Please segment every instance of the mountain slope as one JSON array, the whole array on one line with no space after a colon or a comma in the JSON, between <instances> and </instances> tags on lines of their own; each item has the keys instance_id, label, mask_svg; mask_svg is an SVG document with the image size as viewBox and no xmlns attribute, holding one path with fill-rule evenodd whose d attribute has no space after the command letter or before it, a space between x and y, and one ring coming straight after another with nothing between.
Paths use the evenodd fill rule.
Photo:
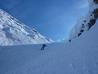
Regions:
<instances>
[{"instance_id":1,"label":"mountain slope","mask_svg":"<svg viewBox=\"0 0 98 74\"><path fill-rule=\"evenodd\" d=\"M71 40L80 36L85 32L92 28L92 26L94 26L98 17L98 5L97 0L88 0L89 2L89 11L87 15L87 16L84 17L79 20L78 20L77 24L73 27L72 32L71 30L69 41L71 41Z\"/></svg>"},{"instance_id":2,"label":"mountain slope","mask_svg":"<svg viewBox=\"0 0 98 74\"><path fill-rule=\"evenodd\" d=\"M47 44L47 47L42 51L40 50L42 46L43 45L30 45L12 46L1 46L0 49L0 74L98 74L98 20L97 18L93 27L88 30L90 31L85 31L80 37L76 37L72 42L65 43L61 43ZM98 0L93 0L96 1Z\"/></svg>"},{"instance_id":3,"label":"mountain slope","mask_svg":"<svg viewBox=\"0 0 98 74\"><path fill-rule=\"evenodd\" d=\"M0 47L0 74L98 74L98 19L96 23L89 31L88 31L84 33L80 37L75 39L71 42L69 42L66 44L63 43L47 44L47 46L44 51L42 51L40 50L42 46L43 45L32 45L18 46L14 46Z\"/></svg>"},{"instance_id":4,"label":"mountain slope","mask_svg":"<svg viewBox=\"0 0 98 74\"><path fill-rule=\"evenodd\" d=\"M34 28L32 29L28 27L24 24L22 23L18 20L13 17L6 12L1 9L0 10L0 45L5 45L3 46L10 45L14 45L29 44L33 44L48 43L52 41L53 40L51 40L47 38L46 38L36 31Z\"/></svg>"}]
</instances>

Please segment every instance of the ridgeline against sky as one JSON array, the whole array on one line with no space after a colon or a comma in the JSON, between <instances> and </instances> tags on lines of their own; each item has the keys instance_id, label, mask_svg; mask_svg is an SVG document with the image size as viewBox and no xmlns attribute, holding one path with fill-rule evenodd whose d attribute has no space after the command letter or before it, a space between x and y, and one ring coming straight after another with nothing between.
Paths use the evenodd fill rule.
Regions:
<instances>
[{"instance_id":1,"label":"ridgeline against sky","mask_svg":"<svg viewBox=\"0 0 98 74\"><path fill-rule=\"evenodd\" d=\"M88 10L88 4L87 0L0 0L0 7L11 14L12 15L29 26L31 27L35 27L41 34L46 36L55 40L61 40L68 37L70 29L72 28L75 23L76 25L77 18L78 20L81 16L85 16L87 14Z\"/></svg>"}]
</instances>

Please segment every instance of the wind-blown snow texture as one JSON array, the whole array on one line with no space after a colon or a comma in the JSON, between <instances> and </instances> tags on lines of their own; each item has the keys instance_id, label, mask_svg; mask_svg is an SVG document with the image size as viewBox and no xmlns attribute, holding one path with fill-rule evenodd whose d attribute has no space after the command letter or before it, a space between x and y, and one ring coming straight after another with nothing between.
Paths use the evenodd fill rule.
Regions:
<instances>
[{"instance_id":1,"label":"wind-blown snow texture","mask_svg":"<svg viewBox=\"0 0 98 74\"><path fill-rule=\"evenodd\" d=\"M46 38L36 31L34 28L32 29L28 27L24 24L19 21L10 15L6 12L1 9L0 10L0 45L3 46L1 45L5 46L10 45L14 45L29 44L38 44L45 43L49 43L53 40Z\"/></svg>"}]
</instances>

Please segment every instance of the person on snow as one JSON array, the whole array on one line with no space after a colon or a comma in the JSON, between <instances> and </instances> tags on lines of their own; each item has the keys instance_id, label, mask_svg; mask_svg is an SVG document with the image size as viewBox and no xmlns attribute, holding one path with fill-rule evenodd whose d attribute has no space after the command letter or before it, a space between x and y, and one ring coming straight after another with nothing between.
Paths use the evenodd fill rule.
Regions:
<instances>
[{"instance_id":1,"label":"person on snow","mask_svg":"<svg viewBox=\"0 0 98 74\"><path fill-rule=\"evenodd\" d=\"M41 50L44 50L46 46L46 44L43 44L41 48Z\"/></svg>"}]
</instances>

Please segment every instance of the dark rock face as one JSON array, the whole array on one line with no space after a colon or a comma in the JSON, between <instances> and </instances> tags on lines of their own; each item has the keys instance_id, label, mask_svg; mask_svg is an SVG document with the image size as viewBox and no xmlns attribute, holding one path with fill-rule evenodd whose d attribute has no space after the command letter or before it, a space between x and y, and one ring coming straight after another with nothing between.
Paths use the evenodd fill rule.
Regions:
<instances>
[{"instance_id":1,"label":"dark rock face","mask_svg":"<svg viewBox=\"0 0 98 74\"><path fill-rule=\"evenodd\" d=\"M83 21L86 22L86 20Z\"/></svg>"},{"instance_id":2,"label":"dark rock face","mask_svg":"<svg viewBox=\"0 0 98 74\"><path fill-rule=\"evenodd\" d=\"M71 42L71 40L68 41Z\"/></svg>"},{"instance_id":3,"label":"dark rock face","mask_svg":"<svg viewBox=\"0 0 98 74\"><path fill-rule=\"evenodd\" d=\"M78 38L81 34L83 33L78 33Z\"/></svg>"},{"instance_id":4,"label":"dark rock face","mask_svg":"<svg viewBox=\"0 0 98 74\"><path fill-rule=\"evenodd\" d=\"M90 14L95 16L94 17L93 19L92 20L91 18L88 24L88 30L95 24L98 17L98 8L96 9ZM97 1L98 1L98 0L95 0Z\"/></svg>"},{"instance_id":5,"label":"dark rock face","mask_svg":"<svg viewBox=\"0 0 98 74\"><path fill-rule=\"evenodd\" d=\"M92 26L94 26L96 22L96 21L98 18L98 7L93 8L92 7L94 6L90 6L90 8L92 8L92 11L88 13L89 15L90 16L86 16L88 17L82 21L84 23L80 23L81 25L80 29L76 34L74 37L75 38L76 37L80 37L84 31L86 31L92 28ZM93 2L95 6L98 5L98 0L93 0ZM68 41L71 42L71 39Z\"/></svg>"},{"instance_id":6,"label":"dark rock face","mask_svg":"<svg viewBox=\"0 0 98 74\"><path fill-rule=\"evenodd\" d=\"M91 19L88 24L88 30L96 23L96 19Z\"/></svg>"},{"instance_id":7,"label":"dark rock face","mask_svg":"<svg viewBox=\"0 0 98 74\"><path fill-rule=\"evenodd\" d=\"M97 19L98 17L98 9L95 9L92 14L94 14L94 18Z\"/></svg>"},{"instance_id":8,"label":"dark rock face","mask_svg":"<svg viewBox=\"0 0 98 74\"><path fill-rule=\"evenodd\" d=\"M80 31L81 33L85 31L83 30L82 28Z\"/></svg>"},{"instance_id":9,"label":"dark rock face","mask_svg":"<svg viewBox=\"0 0 98 74\"><path fill-rule=\"evenodd\" d=\"M94 3L97 4L98 4L98 0L94 0Z\"/></svg>"},{"instance_id":10,"label":"dark rock face","mask_svg":"<svg viewBox=\"0 0 98 74\"><path fill-rule=\"evenodd\" d=\"M96 21L98 17L98 8L94 9L93 12L89 15L94 16L94 18L90 18L89 22L87 23L88 29L89 30L94 24L95 26ZM78 34L78 37L82 35L81 34L85 31L84 30L85 27L83 23L80 31ZM94 0L95 3L98 4L98 0ZM86 23L88 21L85 20L82 22Z\"/></svg>"}]
</instances>

